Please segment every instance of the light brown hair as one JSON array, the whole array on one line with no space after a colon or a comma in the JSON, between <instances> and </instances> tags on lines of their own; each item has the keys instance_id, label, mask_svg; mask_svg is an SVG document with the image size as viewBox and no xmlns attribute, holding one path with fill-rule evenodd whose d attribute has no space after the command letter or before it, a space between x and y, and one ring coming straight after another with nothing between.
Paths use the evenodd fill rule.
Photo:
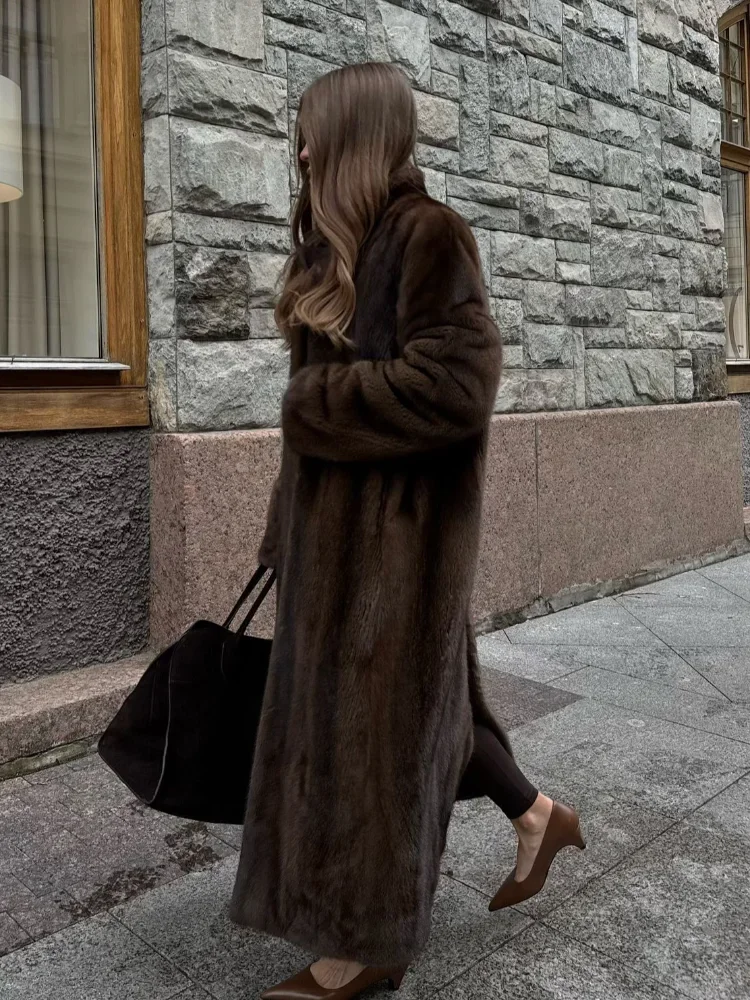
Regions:
<instances>
[{"instance_id":1,"label":"light brown hair","mask_svg":"<svg viewBox=\"0 0 750 1000\"><path fill-rule=\"evenodd\" d=\"M291 222L294 249L285 269L283 289L276 310L277 325L287 338L294 327L305 326L328 337L342 347L356 304L354 274L359 251L387 203L394 176L412 161L416 140L416 107L409 82L401 70L390 64L374 62L343 67L318 79L303 93L297 119L296 139L299 191ZM304 253L319 244L329 250L321 267L310 267ZM298 155L307 144L309 162L301 162Z\"/></svg>"}]
</instances>

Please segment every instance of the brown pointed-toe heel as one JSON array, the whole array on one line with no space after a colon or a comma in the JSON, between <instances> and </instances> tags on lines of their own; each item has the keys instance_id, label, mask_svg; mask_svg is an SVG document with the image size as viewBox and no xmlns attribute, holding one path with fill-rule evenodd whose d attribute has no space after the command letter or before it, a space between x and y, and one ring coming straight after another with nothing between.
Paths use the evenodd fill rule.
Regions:
<instances>
[{"instance_id":1,"label":"brown pointed-toe heel","mask_svg":"<svg viewBox=\"0 0 750 1000\"><path fill-rule=\"evenodd\" d=\"M517 881L515 868L505 880L489 905L489 910L494 911L520 903L536 895L544 886L552 863L558 852L564 847L573 846L583 850L586 846L581 833L579 815L572 809L554 801L547 827L538 852L528 876L521 881Z\"/></svg>"},{"instance_id":2,"label":"brown pointed-toe heel","mask_svg":"<svg viewBox=\"0 0 750 1000\"><path fill-rule=\"evenodd\" d=\"M330 989L319 985L311 972L311 966L290 979L262 993L261 1000L351 1000L369 987L387 980L392 990L398 990L408 967L402 967L395 969L387 969L371 967L366 968L350 982L337 989Z\"/></svg>"}]
</instances>

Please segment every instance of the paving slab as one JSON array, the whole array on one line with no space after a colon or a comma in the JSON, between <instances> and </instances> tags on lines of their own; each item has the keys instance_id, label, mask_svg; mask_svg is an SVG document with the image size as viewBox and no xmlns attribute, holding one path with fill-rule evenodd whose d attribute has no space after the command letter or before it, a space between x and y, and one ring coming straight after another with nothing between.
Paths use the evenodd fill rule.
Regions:
<instances>
[{"instance_id":1,"label":"paving slab","mask_svg":"<svg viewBox=\"0 0 750 1000\"><path fill-rule=\"evenodd\" d=\"M584 700L528 724L513 734L514 750L523 767L536 768L554 783L573 781L608 794L621 803L634 803L679 819L728 786L750 769L750 746L718 735L652 718L642 713Z\"/></svg>"},{"instance_id":2,"label":"paving slab","mask_svg":"<svg viewBox=\"0 0 750 1000\"><path fill-rule=\"evenodd\" d=\"M496 997L521 998L525 1000L680 1000L680 995L636 973L623 963L615 961L552 929L537 924L525 930L499 951L476 965L467 975L458 978L439 993L440 1000L486 1000Z\"/></svg>"},{"instance_id":3,"label":"paving slab","mask_svg":"<svg viewBox=\"0 0 750 1000\"><path fill-rule=\"evenodd\" d=\"M745 555L702 568L700 572L710 580L750 602L750 555Z\"/></svg>"},{"instance_id":4,"label":"paving slab","mask_svg":"<svg viewBox=\"0 0 750 1000\"><path fill-rule=\"evenodd\" d=\"M733 702L750 704L750 648L704 647L678 648L679 654L707 679L716 689Z\"/></svg>"},{"instance_id":5,"label":"paving slab","mask_svg":"<svg viewBox=\"0 0 750 1000\"><path fill-rule=\"evenodd\" d=\"M0 959L0 981L3 1000L169 1000L180 995L190 983L182 973L109 915L103 915L76 925L12 953Z\"/></svg>"},{"instance_id":6,"label":"paving slab","mask_svg":"<svg viewBox=\"0 0 750 1000\"><path fill-rule=\"evenodd\" d=\"M732 1000L750 995L750 843L750 780L745 779L657 838L547 917L548 922L571 936L629 965L632 969L697 1000Z\"/></svg>"},{"instance_id":7,"label":"paving slab","mask_svg":"<svg viewBox=\"0 0 750 1000\"><path fill-rule=\"evenodd\" d=\"M507 729L515 729L558 710L580 699L579 695L497 670L487 669L482 672L482 687L488 705Z\"/></svg>"},{"instance_id":8,"label":"paving slab","mask_svg":"<svg viewBox=\"0 0 750 1000\"><path fill-rule=\"evenodd\" d=\"M667 685L624 675L620 673L589 667L553 681L553 685L582 696L665 720L750 743L750 705L746 708L729 702L726 698L710 697L693 691L677 689Z\"/></svg>"},{"instance_id":9,"label":"paving slab","mask_svg":"<svg viewBox=\"0 0 750 1000\"><path fill-rule=\"evenodd\" d=\"M715 697L722 697L722 692L683 656L663 643L637 647L629 646L617 647L597 645L494 644L492 636L485 636L478 646L481 664L487 668L548 684L585 667L596 667Z\"/></svg>"},{"instance_id":10,"label":"paving slab","mask_svg":"<svg viewBox=\"0 0 750 1000\"><path fill-rule=\"evenodd\" d=\"M539 618L531 619L506 629L505 633L512 643L560 645L661 646L660 640L643 624L612 598L605 598Z\"/></svg>"}]
</instances>

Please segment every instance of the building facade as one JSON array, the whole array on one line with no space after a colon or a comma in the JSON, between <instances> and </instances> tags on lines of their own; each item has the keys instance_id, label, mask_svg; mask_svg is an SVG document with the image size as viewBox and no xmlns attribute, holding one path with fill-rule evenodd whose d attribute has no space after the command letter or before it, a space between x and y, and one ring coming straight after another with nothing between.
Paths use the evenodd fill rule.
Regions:
<instances>
[{"instance_id":1,"label":"building facade","mask_svg":"<svg viewBox=\"0 0 750 1000\"><path fill-rule=\"evenodd\" d=\"M490 447L484 536L475 607L476 620L496 622L566 604L694 559L738 551L744 540L741 423L745 421L746 504L750 505L750 385L747 348L746 241L736 205L745 198L729 167L739 109L745 28L723 29L713 0L411 0L400 5L382 0L143 0L141 16L142 238L129 236L145 259L147 309L140 337L148 349L148 376L129 385L148 390L151 426L112 429L17 432L0 437L7 544L0 578L0 681L119 656L151 642L162 645L199 615L221 615L251 570L280 453L277 425L289 361L271 314L279 275L289 248L288 220L294 188L294 118L300 95L317 76L339 65L373 59L397 62L413 81L419 116L418 158L431 194L462 213L475 231L494 314L507 346ZM107 2L96 0L93 19L107 19ZM120 17L138 17L136 0L128 0ZM10 370L2 386L18 391ZM111 36L129 38L127 24Z\"/></svg>"}]
</instances>

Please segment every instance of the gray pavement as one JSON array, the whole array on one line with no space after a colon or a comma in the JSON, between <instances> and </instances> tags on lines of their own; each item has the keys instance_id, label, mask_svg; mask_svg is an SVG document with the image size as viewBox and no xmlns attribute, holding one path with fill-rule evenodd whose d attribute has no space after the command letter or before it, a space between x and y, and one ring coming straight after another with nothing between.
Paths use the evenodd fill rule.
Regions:
<instances>
[{"instance_id":1,"label":"gray pavement","mask_svg":"<svg viewBox=\"0 0 750 1000\"><path fill-rule=\"evenodd\" d=\"M479 640L488 696L511 729L517 756L530 776L549 794L579 807L589 846L586 852L563 851L542 894L518 908L490 915L486 905L513 861L513 832L490 801L459 804L451 825L429 949L407 976L400 995L407 1000L513 997L523 1000L748 1000L750 991L750 556L743 557L509 628ZM191 823L145 811L92 753L74 761L0 783L0 991L1 1000L249 1000L311 959L291 946L236 928L226 918L240 829Z\"/></svg>"}]
</instances>

